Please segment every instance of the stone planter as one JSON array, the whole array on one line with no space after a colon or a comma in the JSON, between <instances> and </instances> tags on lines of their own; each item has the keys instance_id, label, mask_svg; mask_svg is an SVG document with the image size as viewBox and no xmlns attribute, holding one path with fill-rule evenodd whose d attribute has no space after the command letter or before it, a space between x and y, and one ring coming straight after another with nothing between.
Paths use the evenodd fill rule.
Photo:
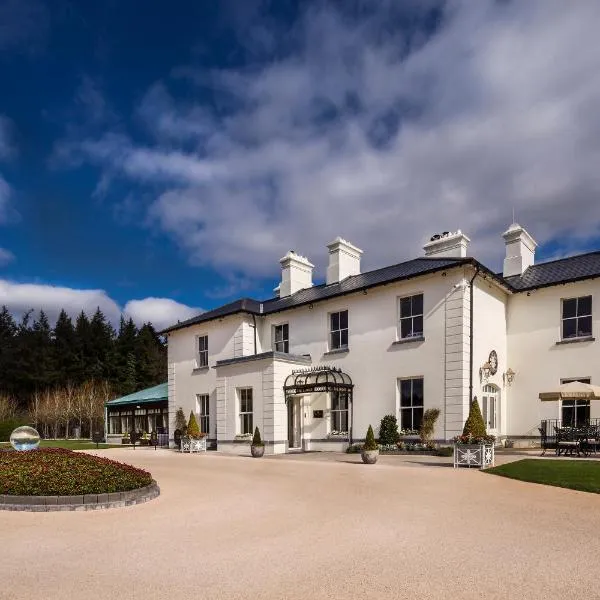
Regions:
<instances>
[{"instance_id":1,"label":"stone planter","mask_svg":"<svg viewBox=\"0 0 600 600\"><path fill-rule=\"evenodd\" d=\"M490 466L494 466L494 446L491 444L454 444L454 468L463 466L484 469Z\"/></svg>"},{"instance_id":2,"label":"stone planter","mask_svg":"<svg viewBox=\"0 0 600 600\"><path fill-rule=\"evenodd\" d=\"M187 452L191 453L196 452L205 452L207 448L206 445L206 439L205 437L197 439L187 438L189 437L183 437L181 440L181 452Z\"/></svg>"},{"instance_id":3,"label":"stone planter","mask_svg":"<svg viewBox=\"0 0 600 600\"><path fill-rule=\"evenodd\" d=\"M361 456L363 463L368 464L374 464L378 461L379 451L378 449L376 450L364 450L361 452Z\"/></svg>"},{"instance_id":4,"label":"stone planter","mask_svg":"<svg viewBox=\"0 0 600 600\"><path fill-rule=\"evenodd\" d=\"M260 446L256 445L251 445L251 453L252 457L257 458L259 458L263 456L265 451L265 446L263 445Z\"/></svg>"}]
</instances>

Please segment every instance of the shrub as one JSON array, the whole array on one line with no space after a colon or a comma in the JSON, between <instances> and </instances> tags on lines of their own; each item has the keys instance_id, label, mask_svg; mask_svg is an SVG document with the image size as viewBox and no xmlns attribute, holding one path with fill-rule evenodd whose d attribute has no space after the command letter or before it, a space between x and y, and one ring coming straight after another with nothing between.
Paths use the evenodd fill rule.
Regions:
<instances>
[{"instance_id":1,"label":"shrub","mask_svg":"<svg viewBox=\"0 0 600 600\"><path fill-rule=\"evenodd\" d=\"M363 450L368 451L378 450L378 446L375 440L373 430L371 425L369 425L364 445L363 444Z\"/></svg>"},{"instance_id":2,"label":"shrub","mask_svg":"<svg viewBox=\"0 0 600 600\"><path fill-rule=\"evenodd\" d=\"M435 424L440 414L440 410L436 408L430 408L425 411L423 417L420 427L419 432L420 439L423 444L427 444L433 435Z\"/></svg>"},{"instance_id":3,"label":"shrub","mask_svg":"<svg viewBox=\"0 0 600 600\"><path fill-rule=\"evenodd\" d=\"M182 407L178 407L180 408L176 411L175 418L175 428L180 430L183 434L187 427L187 422Z\"/></svg>"},{"instance_id":4,"label":"shrub","mask_svg":"<svg viewBox=\"0 0 600 600\"><path fill-rule=\"evenodd\" d=\"M21 451L6 450L0 451L0 494L15 495L74 495L112 493L137 489L151 484L153 480L150 473L126 464L89 454L58 448L44 448L30 451Z\"/></svg>"},{"instance_id":5,"label":"shrub","mask_svg":"<svg viewBox=\"0 0 600 600\"><path fill-rule=\"evenodd\" d=\"M452 447L448 446L443 446L445 447L439 447L436 452L437 455L440 456L448 457L453 455L454 450Z\"/></svg>"},{"instance_id":6,"label":"shrub","mask_svg":"<svg viewBox=\"0 0 600 600\"><path fill-rule=\"evenodd\" d=\"M14 429L20 426L28 424L27 420L23 418L14 417L1 422L0 423L0 442L9 442L11 433Z\"/></svg>"},{"instance_id":7,"label":"shrub","mask_svg":"<svg viewBox=\"0 0 600 600\"><path fill-rule=\"evenodd\" d=\"M379 443L383 445L392 445L397 443L399 439L398 425L396 416L390 414L383 417L380 424Z\"/></svg>"},{"instance_id":8,"label":"shrub","mask_svg":"<svg viewBox=\"0 0 600 600\"><path fill-rule=\"evenodd\" d=\"M202 437L199 426L193 412L191 410L189 420L187 426L187 435L193 439L198 439Z\"/></svg>"},{"instance_id":9,"label":"shrub","mask_svg":"<svg viewBox=\"0 0 600 600\"><path fill-rule=\"evenodd\" d=\"M465 423L462 436L470 436L476 438L481 438L487 436L486 428L476 396L471 403L468 417Z\"/></svg>"},{"instance_id":10,"label":"shrub","mask_svg":"<svg viewBox=\"0 0 600 600\"><path fill-rule=\"evenodd\" d=\"M356 453L360 453L362 450L362 445L360 444L352 444L346 449L346 453L354 454Z\"/></svg>"},{"instance_id":11,"label":"shrub","mask_svg":"<svg viewBox=\"0 0 600 600\"><path fill-rule=\"evenodd\" d=\"M261 438L260 432L258 426L256 426L255 429L252 441L252 445L255 446L264 446L264 444Z\"/></svg>"}]
</instances>

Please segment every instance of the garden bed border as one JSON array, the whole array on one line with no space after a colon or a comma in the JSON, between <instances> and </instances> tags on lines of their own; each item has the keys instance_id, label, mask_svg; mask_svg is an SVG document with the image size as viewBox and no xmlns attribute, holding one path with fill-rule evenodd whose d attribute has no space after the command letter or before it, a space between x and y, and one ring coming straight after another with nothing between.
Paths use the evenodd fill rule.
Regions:
<instances>
[{"instance_id":1,"label":"garden bed border","mask_svg":"<svg viewBox=\"0 0 600 600\"><path fill-rule=\"evenodd\" d=\"M146 502L159 496L160 488L154 480L150 485L127 491L102 494L93 494L66 496L32 496L0 495L0 510L39 512L66 511L82 511L103 509L136 505Z\"/></svg>"}]
</instances>

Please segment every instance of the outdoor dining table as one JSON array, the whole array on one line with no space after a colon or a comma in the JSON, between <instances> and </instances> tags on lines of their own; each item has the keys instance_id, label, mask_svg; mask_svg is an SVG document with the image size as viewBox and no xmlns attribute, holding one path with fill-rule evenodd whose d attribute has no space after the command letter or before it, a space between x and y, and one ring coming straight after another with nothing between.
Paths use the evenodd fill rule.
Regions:
<instances>
[{"instance_id":1,"label":"outdoor dining table","mask_svg":"<svg viewBox=\"0 0 600 600\"><path fill-rule=\"evenodd\" d=\"M600 442L598 439L600 432L597 427L580 427L582 428L569 427L555 428L556 438L556 456L571 454L571 457L575 451L579 457L582 453L586 457L592 452L596 453Z\"/></svg>"}]
</instances>

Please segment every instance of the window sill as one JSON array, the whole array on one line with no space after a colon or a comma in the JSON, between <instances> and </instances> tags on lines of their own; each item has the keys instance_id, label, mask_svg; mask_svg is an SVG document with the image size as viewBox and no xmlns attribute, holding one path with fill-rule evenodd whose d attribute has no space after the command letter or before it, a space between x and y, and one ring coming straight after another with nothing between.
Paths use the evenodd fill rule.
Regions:
<instances>
[{"instance_id":1,"label":"window sill","mask_svg":"<svg viewBox=\"0 0 600 600\"><path fill-rule=\"evenodd\" d=\"M193 368L192 373L201 373L208 372L210 367L207 365L205 366Z\"/></svg>"},{"instance_id":2,"label":"window sill","mask_svg":"<svg viewBox=\"0 0 600 600\"><path fill-rule=\"evenodd\" d=\"M349 352L349 347L345 347L345 348L334 349L326 352L325 351L324 356L331 355L340 354L344 354Z\"/></svg>"},{"instance_id":3,"label":"window sill","mask_svg":"<svg viewBox=\"0 0 600 600\"><path fill-rule=\"evenodd\" d=\"M392 345L398 345L409 344L415 342L424 342L426 337L422 336L414 336L416 337L404 338L393 342Z\"/></svg>"},{"instance_id":4,"label":"window sill","mask_svg":"<svg viewBox=\"0 0 600 600\"><path fill-rule=\"evenodd\" d=\"M592 336L587 336L585 337L580 337L561 340L556 342L556 345L560 345L576 343L587 342L592 342L596 339Z\"/></svg>"}]
</instances>

